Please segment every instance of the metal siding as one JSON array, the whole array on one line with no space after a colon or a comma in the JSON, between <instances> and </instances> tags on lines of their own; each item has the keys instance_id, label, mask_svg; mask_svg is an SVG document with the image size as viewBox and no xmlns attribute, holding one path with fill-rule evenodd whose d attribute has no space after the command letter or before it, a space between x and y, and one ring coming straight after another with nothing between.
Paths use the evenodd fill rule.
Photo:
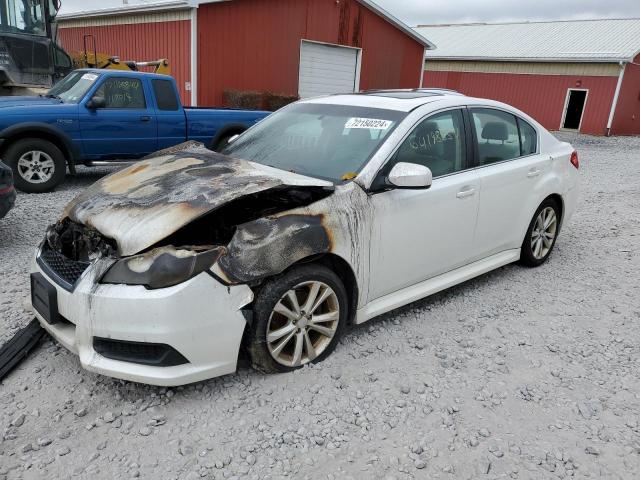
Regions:
<instances>
[{"instance_id":1,"label":"metal siding","mask_svg":"<svg viewBox=\"0 0 640 480\"><path fill-rule=\"evenodd\" d=\"M189 20L190 18L190 9L174 10L154 12L144 12L119 15L89 16L83 18L58 18L57 23L60 28L90 27L129 24L135 24Z\"/></svg>"},{"instance_id":2,"label":"metal siding","mask_svg":"<svg viewBox=\"0 0 640 480\"><path fill-rule=\"evenodd\" d=\"M497 73L529 74L544 75L613 76L618 74L620 66L616 63L584 63L548 62L516 62L439 60L428 59L425 63L425 70L432 71L451 71Z\"/></svg>"},{"instance_id":3,"label":"metal siding","mask_svg":"<svg viewBox=\"0 0 640 480\"><path fill-rule=\"evenodd\" d=\"M634 60L634 64L626 64L623 81L618 100L611 132L614 135L640 135L640 64L640 54Z\"/></svg>"},{"instance_id":4,"label":"metal siding","mask_svg":"<svg viewBox=\"0 0 640 480\"><path fill-rule=\"evenodd\" d=\"M406 34L354 0L337 1L333 0L236 0L232 2L224 2L201 5L198 10L199 50L199 104L221 104L223 89L268 91L287 94L298 94L300 44L302 39L363 48L360 88L418 87L422 65L424 47Z\"/></svg>"},{"instance_id":5,"label":"metal siding","mask_svg":"<svg viewBox=\"0 0 640 480\"><path fill-rule=\"evenodd\" d=\"M441 72L427 71L424 77L424 87L452 88L470 96L498 100L520 109L534 118L548 129L557 131L560 127L568 88L589 89L580 132L603 136L605 130L618 77L608 77L511 74L503 74L456 72ZM581 81L581 85L577 86L576 81Z\"/></svg>"},{"instance_id":6,"label":"metal siding","mask_svg":"<svg viewBox=\"0 0 640 480\"><path fill-rule=\"evenodd\" d=\"M98 52L107 53L118 57L123 60L149 61L167 57L171 66L172 76L176 79L183 104L190 105L190 96L185 87L185 82L190 82L190 21L181 20L161 23L129 24L89 27L66 28L62 27L58 30L59 41L66 51L70 52L83 50L83 34L93 34L96 40Z\"/></svg>"}]
</instances>

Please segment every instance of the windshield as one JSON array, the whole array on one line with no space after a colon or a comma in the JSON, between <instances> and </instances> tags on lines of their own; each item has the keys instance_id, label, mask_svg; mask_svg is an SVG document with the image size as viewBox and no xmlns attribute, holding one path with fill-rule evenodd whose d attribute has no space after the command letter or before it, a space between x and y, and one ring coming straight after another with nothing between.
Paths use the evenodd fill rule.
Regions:
<instances>
[{"instance_id":1,"label":"windshield","mask_svg":"<svg viewBox=\"0 0 640 480\"><path fill-rule=\"evenodd\" d=\"M77 71L70 74L48 91L46 96L51 97L58 98L68 103L79 103L87 92L100 76L89 72Z\"/></svg>"},{"instance_id":2,"label":"windshield","mask_svg":"<svg viewBox=\"0 0 640 480\"><path fill-rule=\"evenodd\" d=\"M0 32L21 33L43 36L47 35L43 5L41 0L0 0Z\"/></svg>"},{"instance_id":3,"label":"windshield","mask_svg":"<svg viewBox=\"0 0 640 480\"><path fill-rule=\"evenodd\" d=\"M405 117L407 113L388 110L338 105L312 104L294 104L271 115L242 135L234 142L224 149L223 153L234 157L252 161L281 169L328 180L336 183L353 179L382 144L384 140L401 120Z\"/></svg>"}]
</instances>

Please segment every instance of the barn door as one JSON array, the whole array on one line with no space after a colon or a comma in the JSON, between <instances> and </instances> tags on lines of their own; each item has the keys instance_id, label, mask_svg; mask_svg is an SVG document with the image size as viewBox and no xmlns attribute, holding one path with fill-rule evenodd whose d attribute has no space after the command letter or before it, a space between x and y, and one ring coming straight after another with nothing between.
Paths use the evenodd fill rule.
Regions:
<instances>
[{"instance_id":1,"label":"barn door","mask_svg":"<svg viewBox=\"0 0 640 480\"><path fill-rule=\"evenodd\" d=\"M352 93L358 90L360 61L359 63L360 49L320 43L303 40L301 43L299 77L299 97L304 98L339 93Z\"/></svg>"}]
</instances>

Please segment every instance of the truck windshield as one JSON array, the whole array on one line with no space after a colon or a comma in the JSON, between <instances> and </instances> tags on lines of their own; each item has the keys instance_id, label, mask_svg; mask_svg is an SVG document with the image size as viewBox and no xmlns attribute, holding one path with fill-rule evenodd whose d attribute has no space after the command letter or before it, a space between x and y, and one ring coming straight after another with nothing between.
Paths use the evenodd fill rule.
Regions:
<instances>
[{"instance_id":1,"label":"truck windshield","mask_svg":"<svg viewBox=\"0 0 640 480\"><path fill-rule=\"evenodd\" d=\"M46 96L60 99L67 103L79 103L87 92L100 76L92 72L74 71L48 91Z\"/></svg>"},{"instance_id":2,"label":"truck windshield","mask_svg":"<svg viewBox=\"0 0 640 480\"><path fill-rule=\"evenodd\" d=\"M284 170L324 179L337 183L353 179L365 165L401 120L406 116L405 112L382 109L337 105L300 103L289 106L271 115L249 130L224 149L222 153L238 158L252 161Z\"/></svg>"},{"instance_id":3,"label":"truck windshield","mask_svg":"<svg viewBox=\"0 0 640 480\"><path fill-rule=\"evenodd\" d=\"M47 34L43 4L42 0L0 0L0 32L19 33L42 36L46 36Z\"/></svg>"}]
</instances>

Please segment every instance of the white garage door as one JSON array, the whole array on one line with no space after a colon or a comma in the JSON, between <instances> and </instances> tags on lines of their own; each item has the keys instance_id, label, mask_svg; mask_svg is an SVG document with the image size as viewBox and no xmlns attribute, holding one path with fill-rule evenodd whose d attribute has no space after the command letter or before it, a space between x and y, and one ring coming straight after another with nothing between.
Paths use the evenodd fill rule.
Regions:
<instances>
[{"instance_id":1,"label":"white garage door","mask_svg":"<svg viewBox=\"0 0 640 480\"><path fill-rule=\"evenodd\" d=\"M299 80L299 96L303 98L338 93L348 93L356 91L357 87L356 83L358 63L358 49L301 41Z\"/></svg>"}]
</instances>

